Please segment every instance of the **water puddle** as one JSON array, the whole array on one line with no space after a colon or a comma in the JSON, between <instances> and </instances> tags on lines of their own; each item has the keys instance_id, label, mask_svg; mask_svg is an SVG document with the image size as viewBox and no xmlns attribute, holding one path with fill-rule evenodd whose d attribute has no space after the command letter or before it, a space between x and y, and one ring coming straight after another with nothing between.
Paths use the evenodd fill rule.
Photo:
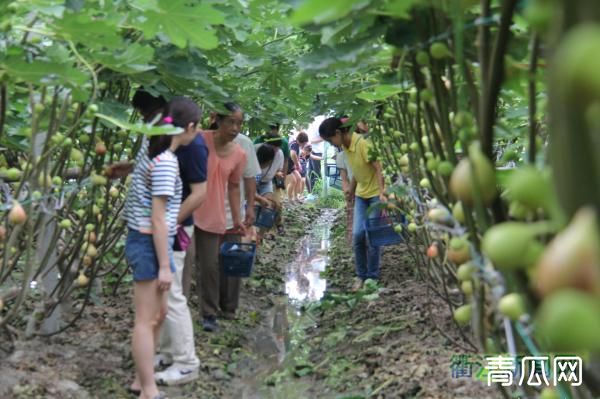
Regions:
<instances>
[{"instance_id":1,"label":"water puddle","mask_svg":"<svg viewBox=\"0 0 600 399\"><path fill-rule=\"evenodd\" d=\"M328 252L330 245L330 233L332 220L329 220L330 212L320 217L313 230L301 240L297 258L286 267L286 282L285 291L290 300L297 305L306 302L319 301L324 294L326 287L326 280L321 277L320 273L324 271L329 261Z\"/></svg>"},{"instance_id":2,"label":"water puddle","mask_svg":"<svg viewBox=\"0 0 600 399\"><path fill-rule=\"evenodd\" d=\"M249 338L251 356L247 361L245 377L241 382L238 397L244 399L272 399L309 397L305 394L312 385L304 381L287 379L280 385L278 380L284 378L291 370L297 368L308 355L309 348L302 348L302 342L306 329L314 326L315 322L309 315L301 311L302 306L321 299L326 289L327 283L321 276L329 262L328 253L330 245L330 233L335 217L335 210L325 210L312 225L306 236L300 240L296 257L285 267L285 295L275 299L274 305L268 312L262 323Z\"/></svg>"}]
</instances>

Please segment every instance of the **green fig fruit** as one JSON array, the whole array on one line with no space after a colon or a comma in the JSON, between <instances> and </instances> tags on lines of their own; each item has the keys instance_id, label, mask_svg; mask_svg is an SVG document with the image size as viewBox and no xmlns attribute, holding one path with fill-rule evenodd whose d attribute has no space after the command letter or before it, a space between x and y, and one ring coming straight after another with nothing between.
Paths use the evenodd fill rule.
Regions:
<instances>
[{"instance_id":1,"label":"green fig fruit","mask_svg":"<svg viewBox=\"0 0 600 399\"><path fill-rule=\"evenodd\" d=\"M569 353L600 350L600 339L600 304L596 297L571 289L565 289L557 292L545 298L538 310L535 320L535 334L543 348L547 351Z\"/></svg>"}]
</instances>

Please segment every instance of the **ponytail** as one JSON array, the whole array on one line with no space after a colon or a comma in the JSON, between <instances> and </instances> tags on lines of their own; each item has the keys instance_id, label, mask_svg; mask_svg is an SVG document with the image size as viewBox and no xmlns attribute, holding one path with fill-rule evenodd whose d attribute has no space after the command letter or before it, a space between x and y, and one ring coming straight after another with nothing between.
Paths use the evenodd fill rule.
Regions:
<instances>
[{"instance_id":1,"label":"ponytail","mask_svg":"<svg viewBox=\"0 0 600 399\"><path fill-rule=\"evenodd\" d=\"M162 116L161 120L157 122L157 125L170 124L179 128L186 129L190 123L197 126L201 116L201 111L195 102L188 98L184 97L174 97L167 105ZM169 148L172 142L172 135L161 135L159 136L152 136L149 141L148 156L152 159Z\"/></svg>"},{"instance_id":2,"label":"ponytail","mask_svg":"<svg viewBox=\"0 0 600 399\"><path fill-rule=\"evenodd\" d=\"M340 118L336 117L332 117L323 121L319 127L319 135L324 139L329 139L336 135L336 130L340 130L343 134L349 132L349 127L344 125L348 122L348 118L344 117Z\"/></svg>"}]
</instances>

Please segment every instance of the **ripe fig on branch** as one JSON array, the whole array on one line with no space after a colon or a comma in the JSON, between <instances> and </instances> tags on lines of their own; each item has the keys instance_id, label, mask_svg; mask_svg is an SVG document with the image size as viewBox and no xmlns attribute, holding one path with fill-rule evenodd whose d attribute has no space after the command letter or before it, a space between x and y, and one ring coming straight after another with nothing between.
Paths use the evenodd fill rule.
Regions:
<instances>
[{"instance_id":1,"label":"ripe fig on branch","mask_svg":"<svg viewBox=\"0 0 600 399\"><path fill-rule=\"evenodd\" d=\"M496 268L502 271L510 271L529 266L531 261L535 259L540 244L534 239L537 235L551 231L551 226L543 222L532 224L517 222L505 222L488 228L482 240L482 251L492 262Z\"/></svg>"},{"instance_id":2,"label":"ripe fig on branch","mask_svg":"<svg viewBox=\"0 0 600 399\"><path fill-rule=\"evenodd\" d=\"M469 157L461 160L453 171L450 181L450 190L454 196L468 206L473 206L475 201L477 191L484 205L489 206L497 195L495 171L493 165L475 142L469 149Z\"/></svg>"},{"instance_id":3,"label":"ripe fig on branch","mask_svg":"<svg viewBox=\"0 0 600 399\"><path fill-rule=\"evenodd\" d=\"M470 243L466 238L462 237L455 237L450 240L449 247L447 253L448 260L452 261L456 264L462 264L466 262L471 259L470 250Z\"/></svg>"},{"instance_id":4,"label":"ripe fig on branch","mask_svg":"<svg viewBox=\"0 0 600 399\"><path fill-rule=\"evenodd\" d=\"M600 239L595 210L589 206L579 210L572 219L571 223L550 242L537 263L535 274L535 286L537 291L544 296L563 288L569 287L579 289L600 296L600 250L599 245Z\"/></svg>"},{"instance_id":5,"label":"ripe fig on branch","mask_svg":"<svg viewBox=\"0 0 600 399\"><path fill-rule=\"evenodd\" d=\"M13 205L10 211L9 210L8 218L9 222L14 225L22 224L26 221L27 217L27 215L25 211L18 201L14 200Z\"/></svg>"}]
</instances>

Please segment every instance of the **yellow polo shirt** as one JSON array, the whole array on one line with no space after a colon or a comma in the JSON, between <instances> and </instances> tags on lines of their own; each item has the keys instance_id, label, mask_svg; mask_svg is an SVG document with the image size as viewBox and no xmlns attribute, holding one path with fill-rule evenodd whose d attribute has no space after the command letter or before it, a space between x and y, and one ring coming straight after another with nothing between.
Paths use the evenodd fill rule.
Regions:
<instances>
[{"instance_id":1,"label":"yellow polo shirt","mask_svg":"<svg viewBox=\"0 0 600 399\"><path fill-rule=\"evenodd\" d=\"M362 198L371 198L379 195L379 187L377 181L376 169L374 167L368 160L368 150L369 144L365 138L353 132L350 147L344 148L349 165L357 182L356 195Z\"/></svg>"}]
</instances>

